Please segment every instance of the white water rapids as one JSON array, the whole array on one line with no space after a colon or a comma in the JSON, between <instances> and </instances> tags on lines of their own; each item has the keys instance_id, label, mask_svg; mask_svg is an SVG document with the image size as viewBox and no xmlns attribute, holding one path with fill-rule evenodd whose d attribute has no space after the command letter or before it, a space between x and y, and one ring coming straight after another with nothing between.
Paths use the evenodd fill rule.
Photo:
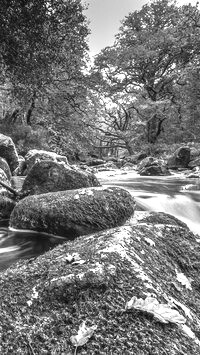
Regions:
<instances>
[{"instance_id":1,"label":"white water rapids","mask_svg":"<svg viewBox=\"0 0 200 355\"><path fill-rule=\"evenodd\" d=\"M159 177L153 176L148 177L140 176L134 171L124 173L118 172L119 173L109 172L101 172L97 174L97 176L103 184L111 186L118 186L127 189L134 197L138 208L149 211L162 212L168 213L176 217L186 223L193 232L200 235L200 191L190 191L184 190L184 187L191 184L198 184L200 179L189 179L185 177L183 173L180 173L169 176L163 176Z\"/></svg>"}]
</instances>

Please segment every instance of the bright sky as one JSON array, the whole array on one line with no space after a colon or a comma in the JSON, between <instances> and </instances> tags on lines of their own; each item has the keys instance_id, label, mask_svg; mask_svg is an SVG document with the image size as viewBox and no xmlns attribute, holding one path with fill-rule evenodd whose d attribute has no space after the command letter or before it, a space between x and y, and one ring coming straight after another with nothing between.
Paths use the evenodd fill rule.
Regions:
<instances>
[{"instance_id":1,"label":"bright sky","mask_svg":"<svg viewBox=\"0 0 200 355\"><path fill-rule=\"evenodd\" d=\"M86 15L89 19L90 23L91 34L89 40L90 51L92 56L100 52L104 47L112 45L114 42L114 37L117 33L119 29L120 25L120 21L130 12L134 12L136 10L140 10L144 4L148 3L148 0L85 0L86 3L88 3L88 10L86 11ZM198 0L178 0L177 3L181 5L188 3L195 5Z\"/></svg>"}]
</instances>

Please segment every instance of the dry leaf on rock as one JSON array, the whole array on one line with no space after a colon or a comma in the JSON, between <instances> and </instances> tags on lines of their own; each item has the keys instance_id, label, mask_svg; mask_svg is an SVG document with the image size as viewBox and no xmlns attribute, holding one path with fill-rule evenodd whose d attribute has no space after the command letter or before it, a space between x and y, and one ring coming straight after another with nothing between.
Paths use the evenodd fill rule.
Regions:
<instances>
[{"instance_id":1,"label":"dry leaf on rock","mask_svg":"<svg viewBox=\"0 0 200 355\"><path fill-rule=\"evenodd\" d=\"M191 290L192 290L192 288L190 282L186 276L182 273L177 272L177 269L176 271L177 279L182 285Z\"/></svg>"},{"instance_id":2,"label":"dry leaf on rock","mask_svg":"<svg viewBox=\"0 0 200 355\"><path fill-rule=\"evenodd\" d=\"M169 322L177 324L183 324L187 321L186 320L178 311L173 309L167 304L159 303L156 298L148 296L144 301L142 298L138 298L134 296L130 301L126 303L125 309L130 309L132 308L140 310L148 313L153 315L156 319L163 323L169 323Z\"/></svg>"},{"instance_id":3,"label":"dry leaf on rock","mask_svg":"<svg viewBox=\"0 0 200 355\"><path fill-rule=\"evenodd\" d=\"M88 327L86 326L86 322L84 321L79 328L77 335L69 337L73 345L77 347L80 346L82 346L87 343L87 342L92 336L94 332L97 328L97 326L95 325Z\"/></svg>"}]
</instances>

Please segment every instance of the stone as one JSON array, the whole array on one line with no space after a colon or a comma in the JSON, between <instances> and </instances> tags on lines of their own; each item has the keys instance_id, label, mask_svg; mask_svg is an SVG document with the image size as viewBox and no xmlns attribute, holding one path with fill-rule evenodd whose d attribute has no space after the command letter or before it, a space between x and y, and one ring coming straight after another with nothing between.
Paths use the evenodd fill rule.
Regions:
<instances>
[{"instance_id":1,"label":"stone","mask_svg":"<svg viewBox=\"0 0 200 355\"><path fill-rule=\"evenodd\" d=\"M8 181L12 180L11 179L11 175L12 177L11 173L10 168L7 162L4 158L0 157L0 169L2 169L5 173Z\"/></svg>"},{"instance_id":2,"label":"stone","mask_svg":"<svg viewBox=\"0 0 200 355\"><path fill-rule=\"evenodd\" d=\"M127 162L134 164L138 164L140 161L145 159L146 157L147 159L147 154L145 153L141 153L137 154L131 155L127 157L124 159L126 163Z\"/></svg>"},{"instance_id":3,"label":"stone","mask_svg":"<svg viewBox=\"0 0 200 355\"><path fill-rule=\"evenodd\" d=\"M166 175L167 171L166 169L164 170L162 166L156 165L151 165L153 166L143 167L140 171L139 169L139 174L142 176L161 176Z\"/></svg>"},{"instance_id":4,"label":"stone","mask_svg":"<svg viewBox=\"0 0 200 355\"><path fill-rule=\"evenodd\" d=\"M188 167L190 160L190 148L188 147L181 147L177 149L172 156L169 157L167 163L169 169L173 169L186 168Z\"/></svg>"},{"instance_id":5,"label":"stone","mask_svg":"<svg viewBox=\"0 0 200 355\"><path fill-rule=\"evenodd\" d=\"M5 195L0 194L0 222L3 219L9 219L10 215L16 204L16 202L12 199Z\"/></svg>"},{"instance_id":6,"label":"stone","mask_svg":"<svg viewBox=\"0 0 200 355\"><path fill-rule=\"evenodd\" d=\"M55 192L31 196L26 197L17 204L12 213L10 219L10 227L21 229L29 229L66 237L66 239L73 239L79 235L88 234L97 231L121 225L133 214L135 205L134 200L130 193L123 189L115 187L106 188L104 187L94 187L90 188Z\"/></svg>"},{"instance_id":7,"label":"stone","mask_svg":"<svg viewBox=\"0 0 200 355\"><path fill-rule=\"evenodd\" d=\"M26 167L26 165L25 158L21 156L19 156L19 164L18 166L13 173L14 176L21 176L25 175Z\"/></svg>"},{"instance_id":8,"label":"stone","mask_svg":"<svg viewBox=\"0 0 200 355\"><path fill-rule=\"evenodd\" d=\"M5 159L10 167L11 173L18 167L19 161L18 153L17 152L14 144L11 138L2 134L0 134L0 157Z\"/></svg>"},{"instance_id":9,"label":"stone","mask_svg":"<svg viewBox=\"0 0 200 355\"><path fill-rule=\"evenodd\" d=\"M189 168L200 167L200 157L195 158L194 160L190 160L189 164L188 165Z\"/></svg>"},{"instance_id":10,"label":"stone","mask_svg":"<svg viewBox=\"0 0 200 355\"><path fill-rule=\"evenodd\" d=\"M87 326L97 326L96 330L83 347L79 347L80 354L113 354L120 355L124 354L193 355L198 355L200 351L199 331L200 317L199 297L200 265L199 260L200 246L195 237L189 230L177 225L161 224L158 217L158 224L145 223L137 218L120 227L89 235L80 237L72 242L69 241L38 257L16 263L8 269L0 273L0 306L2 316L0 320L1 332L1 354L29 354L31 345L31 354L73 354L75 349L70 339L71 335L76 335L84 320ZM164 304L162 311L171 309L171 313L176 315L175 320L164 323L147 310L140 310L128 307L132 298L146 300L149 295L160 304ZM178 319L181 323L173 323Z\"/></svg>"},{"instance_id":11,"label":"stone","mask_svg":"<svg viewBox=\"0 0 200 355\"><path fill-rule=\"evenodd\" d=\"M34 165L25 178L23 183L21 192L29 195L46 193L49 192L77 189L85 187L100 186L100 184L95 175L77 168L74 166L67 165L64 163L60 163L49 160L41 160Z\"/></svg>"},{"instance_id":12,"label":"stone","mask_svg":"<svg viewBox=\"0 0 200 355\"><path fill-rule=\"evenodd\" d=\"M26 173L28 173L35 163L44 160L50 160L56 162L62 162L68 165L68 160L66 156L59 155L54 152L49 152L49 151L33 149L34 150L31 150L26 154L25 159L27 169Z\"/></svg>"},{"instance_id":13,"label":"stone","mask_svg":"<svg viewBox=\"0 0 200 355\"><path fill-rule=\"evenodd\" d=\"M166 165L164 161L160 159L156 159L156 158L150 156L145 158L139 163L137 167L138 173L142 176L157 176L168 175L170 174Z\"/></svg>"},{"instance_id":14,"label":"stone","mask_svg":"<svg viewBox=\"0 0 200 355\"><path fill-rule=\"evenodd\" d=\"M90 158L86 160L85 164L89 166L96 166L101 165L106 163L106 161L102 159L94 158Z\"/></svg>"}]
</instances>

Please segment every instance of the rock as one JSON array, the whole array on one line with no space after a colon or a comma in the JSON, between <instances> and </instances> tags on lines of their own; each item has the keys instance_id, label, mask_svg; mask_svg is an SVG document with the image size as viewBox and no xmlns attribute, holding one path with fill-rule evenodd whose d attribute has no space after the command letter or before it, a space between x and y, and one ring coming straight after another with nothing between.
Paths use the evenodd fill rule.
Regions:
<instances>
[{"instance_id":1,"label":"rock","mask_svg":"<svg viewBox=\"0 0 200 355\"><path fill-rule=\"evenodd\" d=\"M101 165L106 163L106 161L102 159L92 158L88 158L90 159L86 160L85 164L89 166L96 166Z\"/></svg>"},{"instance_id":2,"label":"rock","mask_svg":"<svg viewBox=\"0 0 200 355\"><path fill-rule=\"evenodd\" d=\"M5 171L4 170L0 168L0 181L8 185L9 186L11 186L10 180L9 180L7 175ZM0 188L1 190L1 186L0 184Z\"/></svg>"},{"instance_id":3,"label":"rock","mask_svg":"<svg viewBox=\"0 0 200 355\"><path fill-rule=\"evenodd\" d=\"M138 153L140 154L131 155L127 157L124 159L125 161L126 162L134 164L138 164L139 162L147 157L147 154L145 153Z\"/></svg>"},{"instance_id":4,"label":"rock","mask_svg":"<svg viewBox=\"0 0 200 355\"><path fill-rule=\"evenodd\" d=\"M28 173L35 163L44 160L50 160L56 162L62 162L68 165L68 161L67 157L61 155L55 154L57 153L41 150L33 149L28 152L25 157L25 161L26 163L27 169L26 173Z\"/></svg>"},{"instance_id":5,"label":"rock","mask_svg":"<svg viewBox=\"0 0 200 355\"><path fill-rule=\"evenodd\" d=\"M188 165L189 168L200 167L200 157L199 157L195 158L195 159L190 161Z\"/></svg>"},{"instance_id":6,"label":"rock","mask_svg":"<svg viewBox=\"0 0 200 355\"><path fill-rule=\"evenodd\" d=\"M13 173L14 176L21 176L25 175L26 165L25 158L21 156L19 156L19 164L18 166Z\"/></svg>"},{"instance_id":7,"label":"rock","mask_svg":"<svg viewBox=\"0 0 200 355\"><path fill-rule=\"evenodd\" d=\"M16 202L10 198L4 195L0 194L0 222L3 219L7 219L11 216L10 215L16 204Z\"/></svg>"},{"instance_id":8,"label":"rock","mask_svg":"<svg viewBox=\"0 0 200 355\"><path fill-rule=\"evenodd\" d=\"M87 234L104 229L120 225L132 215L134 211L134 200L128 191L123 189L114 187L107 188L101 187L64 191L49 193L33 196L29 196L20 201L16 206L12 213L10 220L10 226L14 228L23 229L29 229L66 237L66 239L73 239L80 235Z\"/></svg>"},{"instance_id":9,"label":"rock","mask_svg":"<svg viewBox=\"0 0 200 355\"><path fill-rule=\"evenodd\" d=\"M181 147L177 149L171 157L169 157L167 162L168 168L173 169L183 168L187 168L190 161L190 148L188 147Z\"/></svg>"},{"instance_id":10,"label":"rock","mask_svg":"<svg viewBox=\"0 0 200 355\"><path fill-rule=\"evenodd\" d=\"M138 173L142 176L152 176L169 175L169 172L165 163L163 160L154 158L155 157L147 157L141 161L138 165L137 167Z\"/></svg>"},{"instance_id":11,"label":"rock","mask_svg":"<svg viewBox=\"0 0 200 355\"><path fill-rule=\"evenodd\" d=\"M163 169L163 167L158 165L153 165L151 166L145 167L140 170L139 169L139 174L142 176L160 176L167 175L169 174L166 169Z\"/></svg>"},{"instance_id":12,"label":"rock","mask_svg":"<svg viewBox=\"0 0 200 355\"><path fill-rule=\"evenodd\" d=\"M0 157L0 169L3 170L6 175L8 181L12 180L11 179L11 173L10 168L6 160L5 159Z\"/></svg>"},{"instance_id":13,"label":"rock","mask_svg":"<svg viewBox=\"0 0 200 355\"><path fill-rule=\"evenodd\" d=\"M86 187L97 186L101 186L95 175L87 172L85 172L80 169L67 165L64 163L60 163L49 160L41 160L33 166L26 177L22 186L22 193L27 193L31 195L35 194L39 194L51 192L76 189Z\"/></svg>"},{"instance_id":14,"label":"rock","mask_svg":"<svg viewBox=\"0 0 200 355\"><path fill-rule=\"evenodd\" d=\"M2 134L0 134L0 157L5 159L10 167L11 173L18 167L19 162L19 158L14 144L11 138Z\"/></svg>"},{"instance_id":15,"label":"rock","mask_svg":"<svg viewBox=\"0 0 200 355\"><path fill-rule=\"evenodd\" d=\"M199 354L200 345L199 336L200 313L199 300L200 265L199 260L200 246L195 237L189 230L176 225L143 223L138 220L132 221L121 227L86 236L82 236L73 242L66 242L41 256L27 261L23 260L7 270L0 273L0 304L2 317L0 321L1 331L1 354L28 354L31 345L31 354L73 354L75 348L69 338L77 333L84 320L87 327L94 325L98 327L83 347L79 347L80 354L113 354L120 355L124 354L193 355ZM160 307L134 308L134 304L138 299L141 306L148 300L153 300L153 306L159 303ZM160 318L156 317L156 310L161 312Z\"/></svg>"}]
</instances>

